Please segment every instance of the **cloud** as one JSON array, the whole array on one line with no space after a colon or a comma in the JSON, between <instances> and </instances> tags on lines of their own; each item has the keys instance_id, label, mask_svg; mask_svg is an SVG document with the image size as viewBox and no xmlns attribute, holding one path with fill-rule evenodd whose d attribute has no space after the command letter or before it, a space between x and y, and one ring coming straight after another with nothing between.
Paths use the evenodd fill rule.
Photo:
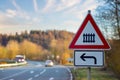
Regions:
<instances>
[{"instance_id":1,"label":"cloud","mask_svg":"<svg viewBox=\"0 0 120 80\"><path fill-rule=\"evenodd\" d=\"M9 15L6 13L0 11L0 33L5 34L7 33L8 34L13 32L14 33L17 31L16 28L20 29L17 27L19 26L19 22L17 22L15 18L12 16L13 14L12 12L12 15L10 15L11 14L11 10L10 13ZM9 13L9 9L8 12Z\"/></svg>"},{"instance_id":2,"label":"cloud","mask_svg":"<svg viewBox=\"0 0 120 80\"><path fill-rule=\"evenodd\" d=\"M12 25L12 26L15 25L19 25L19 23L15 18L14 16L13 18L13 15L16 15L12 13L12 16L11 14L10 12L10 14L6 13L0 12L0 25L5 25L3 27L7 25L9 26ZM12 10L7 10L11 12L12 12Z\"/></svg>"},{"instance_id":3,"label":"cloud","mask_svg":"<svg viewBox=\"0 0 120 80\"><path fill-rule=\"evenodd\" d=\"M7 34L12 34L10 33L15 34L15 32L20 32L25 30L26 28L26 30L30 28L28 27L31 26L27 23L29 22L24 21L26 22L23 21L23 22L18 19L15 19L17 18L12 16L12 18L10 14L11 14L11 10L7 10L9 11L8 12L6 10L6 13L0 11L0 33ZM8 14L9 12L10 11L10 13L8 17ZM12 14L13 16L13 13Z\"/></svg>"},{"instance_id":4,"label":"cloud","mask_svg":"<svg viewBox=\"0 0 120 80\"><path fill-rule=\"evenodd\" d=\"M11 1L13 5L16 9L16 16L20 18L22 18L28 20L30 19L30 17L26 11L22 10L20 6L17 4L15 0L11 0Z\"/></svg>"},{"instance_id":5,"label":"cloud","mask_svg":"<svg viewBox=\"0 0 120 80\"><path fill-rule=\"evenodd\" d=\"M12 3L17 10L21 10L20 6L17 4L15 0L11 0L12 2Z\"/></svg>"},{"instance_id":6,"label":"cloud","mask_svg":"<svg viewBox=\"0 0 120 80\"><path fill-rule=\"evenodd\" d=\"M26 30L30 30L32 28L40 26L40 24L39 24L41 20L39 17L34 17L29 20L28 20L21 18L20 18L16 15L18 15L17 11L15 14L14 11L15 10L7 9L6 12L4 12L0 11L0 33L5 33L9 34L10 33L14 34L16 32L20 32Z\"/></svg>"},{"instance_id":7,"label":"cloud","mask_svg":"<svg viewBox=\"0 0 120 80\"><path fill-rule=\"evenodd\" d=\"M8 9L6 11L6 15L9 17L15 17L17 14L16 10Z\"/></svg>"},{"instance_id":8,"label":"cloud","mask_svg":"<svg viewBox=\"0 0 120 80\"><path fill-rule=\"evenodd\" d=\"M42 11L44 12L48 12L54 8L55 6L56 1L54 0L45 0L47 1L45 6Z\"/></svg>"},{"instance_id":9,"label":"cloud","mask_svg":"<svg viewBox=\"0 0 120 80\"><path fill-rule=\"evenodd\" d=\"M71 27L75 26L73 27L75 28L79 27L80 24L79 21L69 20L67 21L65 21L64 24L66 26L73 26ZM75 30L76 29L74 29L74 30Z\"/></svg>"},{"instance_id":10,"label":"cloud","mask_svg":"<svg viewBox=\"0 0 120 80\"><path fill-rule=\"evenodd\" d=\"M74 13L81 13L79 12L83 13L88 10L92 10L96 8L98 5L98 3L94 0L86 0L88 1L84 0L85 1L81 0L58 0L60 1L56 0L46 0L46 4L44 8L43 7L43 12L47 12L45 13L50 12L54 12L52 13L57 12L64 11L62 12L66 11L64 12L69 11L71 11L72 13L76 12ZM72 12L73 11L75 12Z\"/></svg>"},{"instance_id":11,"label":"cloud","mask_svg":"<svg viewBox=\"0 0 120 80\"><path fill-rule=\"evenodd\" d=\"M74 6L80 3L80 0L61 0L60 4L58 4L57 8L56 6L56 11L60 11Z\"/></svg>"},{"instance_id":12,"label":"cloud","mask_svg":"<svg viewBox=\"0 0 120 80\"><path fill-rule=\"evenodd\" d=\"M11 7L5 10L5 12L0 11L0 29L1 31L1 27L7 27L3 29L9 28L14 30L17 29L22 29L22 30L26 28L26 30L42 28L40 29L53 29L51 28L60 29L64 29L72 31L73 30L77 31L76 30L79 26L85 17L85 14L86 16L88 10L92 10L92 13L98 5L95 1L96 0L45 0L46 2L46 4L42 3L39 4L42 4L40 10L42 7L42 11L39 11L39 6L37 2L37 0L33 0L33 4L34 12L26 12L29 10L23 10L25 9L21 7L19 3L16 3L16 0L10 0L14 8L11 8ZM44 25L48 27L41 28L40 25L44 26ZM51 20L51 22L46 23L46 21L48 21ZM55 21L57 22L55 23L51 23ZM54 27L52 25L52 24L56 26ZM47 13L48 14L43 14L43 13ZM61 26L59 27L55 27L57 26ZM52 28L50 27L51 25L52 27ZM50 18L52 19L47 19ZM43 0L42 2L44 2ZM43 6L44 4L44 8ZM56 20L57 19L59 20Z\"/></svg>"},{"instance_id":13,"label":"cloud","mask_svg":"<svg viewBox=\"0 0 120 80\"><path fill-rule=\"evenodd\" d=\"M49 11L53 12L57 12L60 11L71 8L72 7L77 5L82 1L80 0L46 0L46 4L44 8L43 7L43 12L51 12Z\"/></svg>"},{"instance_id":14,"label":"cloud","mask_svg":"<svg viewBox=\"0 0 120 80\"><path fill-rule=\"evenodd\" d=\"M33 0L34 8L35 12L38 12L38 8L37 1L35 0Z\"/></svg>"},{"instance_id":15,"label":"cloud","mask_svg":"<svg viewBox=\"0 0 120 80\"><path fill-rule=\"evenodd\" d=\"M69 9L64 11L64 14L68 15L69 14L72 16L74 16L80 20L80 21L84 19L85 15L87 15L88 12L86 11L91 10L91 11L93 15L95 10L98 6L100 4L94 1L96 0L89 0L87 1L81 1L79 4L79 5L77 5L73 7L72 7ZM81 3L83 5L80 5Z\"/></svg>"}]
</instances>

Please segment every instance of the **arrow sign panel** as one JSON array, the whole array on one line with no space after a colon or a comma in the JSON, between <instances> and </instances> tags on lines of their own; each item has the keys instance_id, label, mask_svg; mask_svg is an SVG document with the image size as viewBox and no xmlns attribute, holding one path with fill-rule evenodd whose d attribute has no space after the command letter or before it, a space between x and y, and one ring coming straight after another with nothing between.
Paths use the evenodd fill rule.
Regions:
<instances>
[{"instance_id":1,"label":"arrow sign panel","mask_svg":"<svg viewBox=\"0 0 120 80\"><path fill-rule=\"evenodd\" d=\"M96 67L99 66L97 67L102 66L104 65L104 56L103 51L82 51L76 50L74 53L74 65L77 66L91 67L91 66Z\"/></svg>"}]
</instances>

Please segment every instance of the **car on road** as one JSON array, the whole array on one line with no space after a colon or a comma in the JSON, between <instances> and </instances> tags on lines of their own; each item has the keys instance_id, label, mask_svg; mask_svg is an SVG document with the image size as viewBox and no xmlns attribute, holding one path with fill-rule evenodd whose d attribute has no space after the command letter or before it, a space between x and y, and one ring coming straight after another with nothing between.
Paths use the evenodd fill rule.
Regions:
<instances>
[{"instance_id":1,"label":"car on road","mask_svg":"<svg viewBox=\"0 0 120 80\"><path fill-rule=\"evenodd\" d=\"M20 63L21 62L25 62L25 56L21 55L16 55L15 60L16 62Z\"/></svg>"},{"instance_id":2,"label":"car on road","mask_svg":"<svg viewBox=\"0 0 120 80\"><path fill-rule=\"evenodd\" d=\"M54 64L52 60L46 60L45 63L45 67L52 67Z\"/></svg>"}]
</instances>

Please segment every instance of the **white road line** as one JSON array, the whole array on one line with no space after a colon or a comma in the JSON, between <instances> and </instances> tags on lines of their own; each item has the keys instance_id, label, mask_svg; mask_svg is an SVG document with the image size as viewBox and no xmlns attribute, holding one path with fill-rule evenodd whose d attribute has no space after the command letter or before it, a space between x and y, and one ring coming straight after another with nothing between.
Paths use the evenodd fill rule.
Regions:
<instances>
[{"instance_id":1,"label":"white road line","mask_svg":"<svg viewBox=\"0 0 120 80\"><path fill-rule=\"evenodd\" d=\"M16 73L14 74L1 79L0 80L4 80L15 76L22 74L28 71L29 70L26 70L22 71L18 73Z\"/></svg>"},{"instance_id":2,"label":"white road line","mask_svg":"<svg viewBox=\"0 0 120 80\"><path fill-rule=\"evenodd\" d=\"M35 66L37 67L41 67L43 65L39 64L37 65Z\"/></svg>"},{"instance_id":3,"label":"white road line","mask_svg":"<svg viewBox=\"0 0 120 80\"><path fill-rule=\"evenodd\" d=\"M31 74L35 72L34 71L30 71Z\"/></svg>"},{"instance_id":4,"label":"white road line","mask_svg":"<svg viewBox=\"0 0 120 80\"><path fill-rule=\"evenodd\" d=\"M32 80L34 78L30 78L27 80Z\"/></svg>"},{"instance_id":5,"label":"white road line","mask_svg":"<svg viewBox=\"0 0 120 80\"><path fill-rule=\"evenodd\" d=\"M56 73L60 71L56 70Z\"/></svg>"},{"instance_id":6,"label":"white road line","mask_svg":"<svg viewBox=\"0 0 120 80\"><path fill-rule=\"evenodd\" d=\"M50 78L48 79L50 80L54 80L54 78L52 77Z\"/></svg>"},{"instance_id":7,"label":"white road line","mask_svg":"<svg viewBox=\"0 0 120 80\"><path fill-rule=\"evenodd\" d=\"M38 74L33 77L38 77L40 75Z\"/></svg>"},{"instance_id":8,"label":"white road line","mask_svg":"<svg viewBox=\"0 0 120 80\"><path fill-rule=\"evenodd\" d=\"M73 78L72 74L69 68L66 68L70 74L70 80L74 79Z\"/></svg>"},{"instance_id":9,"label":"white road line","mask_svg":"<svg viewBox=\"0 0 120 80\"><path fill-rule=\"evenodd\" d=\"M11 80L15 80L13 79L8 79Z\"/></svg>"},{"instance_id":10,"label":"white road line","mask_svg":"<svg viewBox=\"0 0 120 80\"><path fill-rule=\"evenodd\" d=\"M41 73L40 71L40 75L44 73L46 70L45 68Z\"/></svg>"}]
</instances>

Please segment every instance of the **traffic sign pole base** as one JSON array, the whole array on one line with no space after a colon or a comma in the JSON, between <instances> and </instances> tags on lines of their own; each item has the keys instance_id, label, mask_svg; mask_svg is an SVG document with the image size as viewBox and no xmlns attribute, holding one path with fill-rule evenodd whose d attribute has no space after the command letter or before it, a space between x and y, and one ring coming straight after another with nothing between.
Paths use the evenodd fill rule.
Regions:
<instances>
[{"instance_id":1,"label":"traffic sign pole base","mask_svg":"<svg viewBox=\"0 0 120 80\"><path fill-rule=\"evenodd\" d=\"M91 67L88 67L88 80L91 80Z\"/></svg>"}]
</instances>

